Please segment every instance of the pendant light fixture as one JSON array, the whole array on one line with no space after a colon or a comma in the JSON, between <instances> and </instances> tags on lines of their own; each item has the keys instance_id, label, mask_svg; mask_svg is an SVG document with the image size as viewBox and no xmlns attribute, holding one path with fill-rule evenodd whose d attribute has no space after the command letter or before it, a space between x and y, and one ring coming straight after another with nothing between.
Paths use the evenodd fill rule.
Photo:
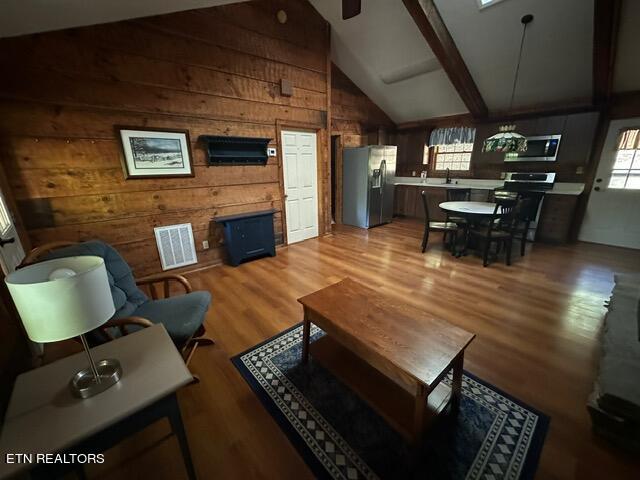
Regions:
<instances>
[{"instance_id":1,"label":"pendant light fixture","mask_svg":"<svg viewBox=\"0 0 640 480\"><path fill-rule=\"evenodd\" d=\"M497 152L517 154L519 152L525 152L527 149L527 141L525 137L515 131L516 125L504 125L498 128L500 132L488 138L484 141L483 148L483 152ZM521 18L523 28L519 53L518 61L515 73L510 102L509 107L510 112L513 107L523 50L527 27L533 20L533 15L527 14Z\"/></svg>"}]
</instances>

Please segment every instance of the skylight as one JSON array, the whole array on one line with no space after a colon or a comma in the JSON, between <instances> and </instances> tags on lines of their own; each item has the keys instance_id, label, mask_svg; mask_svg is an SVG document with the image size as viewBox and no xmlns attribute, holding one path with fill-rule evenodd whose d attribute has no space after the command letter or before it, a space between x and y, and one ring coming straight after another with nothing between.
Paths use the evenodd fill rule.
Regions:
<instances>
[{"instance_id":1,"label":"skylight","mask_svg":"<svg viewBox=\"0 0 640 480\"><path fill-rule=\"evenodd\" d=\"M502 1L503 0L477 0L479 8L482 9L493 5L498 3Z\"/></svg>"}]
</instances>

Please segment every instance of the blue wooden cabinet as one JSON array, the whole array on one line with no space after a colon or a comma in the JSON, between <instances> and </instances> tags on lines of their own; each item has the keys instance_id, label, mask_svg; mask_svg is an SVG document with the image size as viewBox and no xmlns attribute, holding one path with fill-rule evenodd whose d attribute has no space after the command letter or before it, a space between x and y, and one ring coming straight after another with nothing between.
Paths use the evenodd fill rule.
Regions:
<instances>
[{"instance_id":1,"label":"blue wooden cabinet","mask_svg":"<svg viewBox=\"0 0 640 480\"><path fill-rule=\"evenodd\" d=\"M222 225L224 230L224 239L231 265L236 266L243 261L267 255L275 257L275 238L273 224L273 215L277 210L269 210L229 216L216 217L212 220Z\"/></svg>"}]
</instances>

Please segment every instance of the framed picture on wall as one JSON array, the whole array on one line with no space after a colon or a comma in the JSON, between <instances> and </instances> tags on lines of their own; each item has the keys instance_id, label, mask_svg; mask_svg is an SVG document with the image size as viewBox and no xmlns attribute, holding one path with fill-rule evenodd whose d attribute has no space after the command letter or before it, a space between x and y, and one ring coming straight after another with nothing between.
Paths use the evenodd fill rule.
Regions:
<instances>
[{"instance_id":1,"label":"framed picture on wall","mask_svg":"<svg viewBox=\"0 0 640 480\"><path fill-rule=\"evenodd\" d=\"M187 130L178 130L151 128L137 129L133 127L119 126L115 128L119 134L123 150L123 167L126 179L137 178L182 177L190 177L194 176L192 163L189 134Z\"/></svg>"}]
</instances>

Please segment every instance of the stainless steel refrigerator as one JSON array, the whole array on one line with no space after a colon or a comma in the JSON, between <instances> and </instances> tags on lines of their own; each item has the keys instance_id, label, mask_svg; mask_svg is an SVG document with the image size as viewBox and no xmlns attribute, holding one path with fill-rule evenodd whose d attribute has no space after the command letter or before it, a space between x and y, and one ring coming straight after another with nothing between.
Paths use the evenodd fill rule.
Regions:
<instances>
[{"instance_id":1,"label":"stainless steel refrigerator","mask_svg":"<svg viewBox=\"0 0 640 480\"><path fill-rule=\"evenodd\" d=\"M364 228L368 228L385 223L391 222L393 213L395 172L396 166L396 146L370 146L357 148L344 148L343 153L343 223Z\"/></svg>"}]
</instances>

